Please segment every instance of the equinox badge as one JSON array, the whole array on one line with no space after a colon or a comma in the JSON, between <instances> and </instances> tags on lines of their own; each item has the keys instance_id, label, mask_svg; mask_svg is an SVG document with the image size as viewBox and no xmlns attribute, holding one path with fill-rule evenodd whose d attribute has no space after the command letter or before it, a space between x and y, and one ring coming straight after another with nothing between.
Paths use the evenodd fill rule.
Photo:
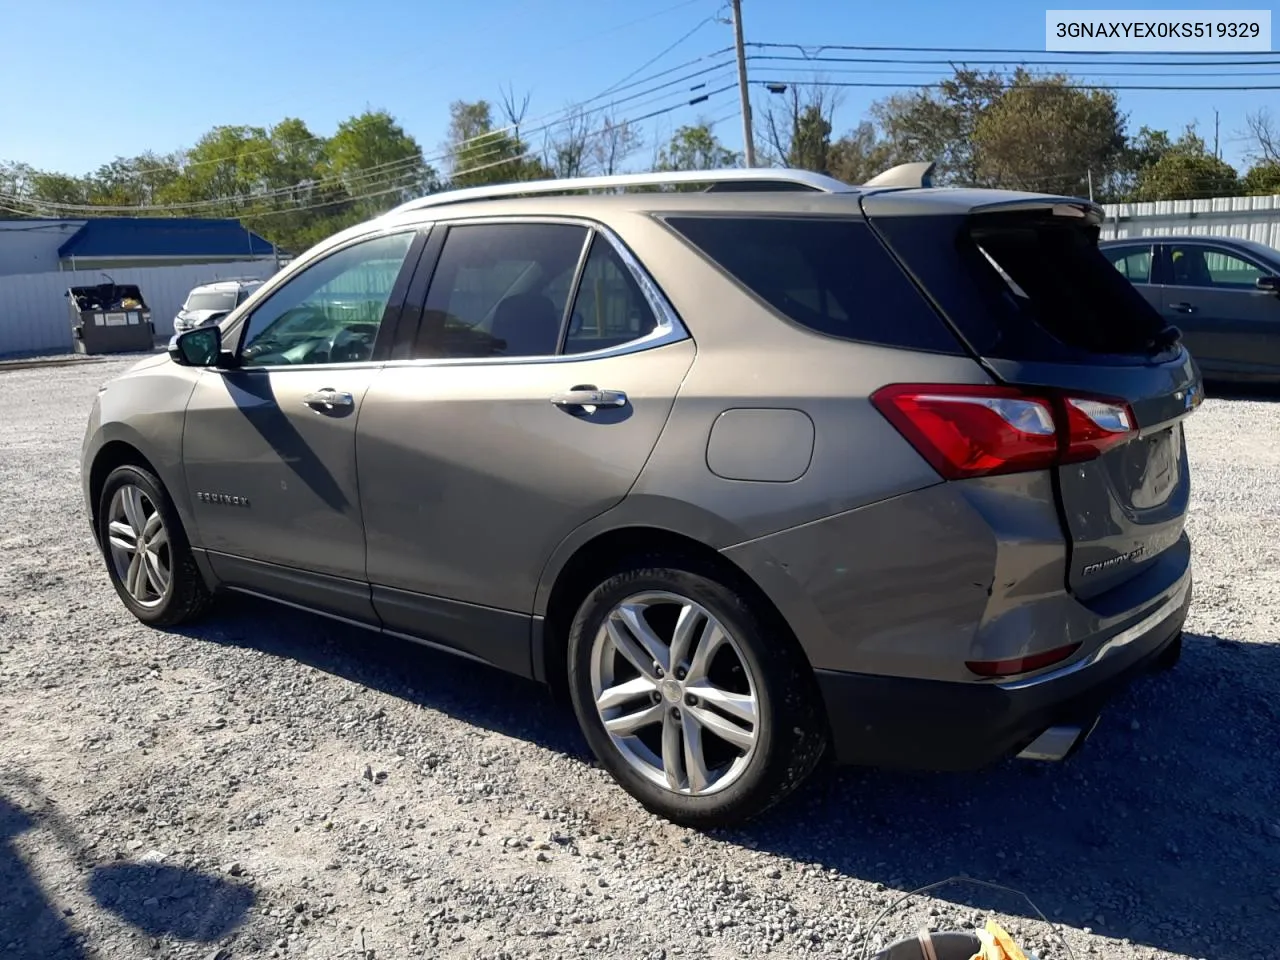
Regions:
<instances>
[{"instance_id":1,"label":"equinox badge","mask_svg":"<svg viewBox=\"0 0 1280 960\"><path fill-rule=\"evenodd\" d=\"M195 496L198 501L213 504L218 504L235 506L249 508L251 503L247 497L233 496L224 494L200 492L196 491Z\"/></svg>"}]
</instances>

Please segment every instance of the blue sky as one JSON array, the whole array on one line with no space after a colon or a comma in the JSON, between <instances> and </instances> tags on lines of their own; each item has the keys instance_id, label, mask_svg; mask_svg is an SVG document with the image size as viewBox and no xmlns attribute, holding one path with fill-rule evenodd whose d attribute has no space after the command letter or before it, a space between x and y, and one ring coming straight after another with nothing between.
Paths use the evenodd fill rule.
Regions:
<instances>
[{"instance_id":1,"label":"blue sky","mask_svg":"<svg viewBox=\"0 0 1280 960\"><path fill-rule=\"evenodd\" d=\"M77 0L0 0L6 52L0 65L0 158L76 173L85 173L116 156L189 145L215 124L271 124L286 116L300 116L316 133L329 134L339 120L370 106L390 110L430 155L437 152L446 132L448 103L456 99L496 99L508 84L531 95L529 117L553 115L616 84L697 26L693 34L638 75L642 77L731 45L731 27L705 20L721 9L723 0L484 0L218 0ZM743 0L746 41L1044 49L1044 5L1018 0L874 3L824 0ZM1243 145L1238 139L1248 111L1279 102L1278 91L1241 92L1121 92L1132 130L1144 124L1177 130L1194 119L1212 143L1215 107L1219 110L1224 158L1239 163ZM735 149L742 143L731 90L696 108L684 108L645 125L649 141L682 121L725 118L716 129ZM922 83L945 72L947 67L884 65L879 76L840 73L866 66L826 64L826 79ZM858 122L871 102L892 90L847 88L836 122L840 129ZM620 116L634 116L678 101L682 87L668 88L618 108ZM1131 68L1077 68L1082 78L1120 83L1180 83L1176 76L1141 80L1112 76ZM751 63L753 79L806 77L792 65ZM1249 3L1200 1L1195 8L1239 9ZM1280 85L1278 68L1244 83ZM706 75L717 86L734 81L731 68ZM678 72L644 86L618 91L622 97L678 76ZM1173 6L1127 2L1125 9ZM1195 82L1227 84L1241 80L1206 78Z\"/></svg>"}]
</instances>

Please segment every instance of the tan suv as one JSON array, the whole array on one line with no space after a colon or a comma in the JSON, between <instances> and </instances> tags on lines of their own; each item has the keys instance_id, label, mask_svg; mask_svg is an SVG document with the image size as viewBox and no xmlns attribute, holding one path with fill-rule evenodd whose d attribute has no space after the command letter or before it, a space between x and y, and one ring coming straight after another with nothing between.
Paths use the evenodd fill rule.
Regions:
<instances>
[{"instance_id":1,"label":"tan suv","mask_svg":"<svg viewBox=\"0 0 1280 960\"><path fill-rule=\"evenodd\" d=\"M858 188L807 172L742 170L533 183L431 195L336 236L300 257L215 326L194 329L104 388L92 409L83 447L84 493L109 574L126 606L143 622L168 627L198 615L218 589L263 596L546 682L569 696L588 742L607 769L647 807L679 822L711 826L751 817L794 789L826 753L841 761L953 769L977 767L1009 754L1059 760L1084 741L1109 695L1139 672L1176 661L1192 582L1184 518L1190 485L1181 423L1199 401L1199 375L1177 336L1097 251L1100 210L1083 199L931 187L913 166Z\"/></svg>"}]
</instances>

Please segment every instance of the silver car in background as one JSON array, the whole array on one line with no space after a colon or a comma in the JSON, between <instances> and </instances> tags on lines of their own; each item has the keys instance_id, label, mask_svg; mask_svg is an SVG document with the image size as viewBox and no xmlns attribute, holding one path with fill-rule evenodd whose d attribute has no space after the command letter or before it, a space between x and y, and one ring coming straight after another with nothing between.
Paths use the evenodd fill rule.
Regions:
<instances>
[{"instance_id":1,"label":"silver car in background","mask_svg":"<svg viewBox=\"0 0 1280 960\"><path fill-rule=\"evenodd\" d=\"M216 323L241 304L264 283L259 279L228 279L198 286L192 289L176 315L173 324L175 335L195 328Z\"/></svg>"},{"instance_id":2,"label":"silver car in background","mask_svg":"<svg viewBox=\"0 0 1280 960\"><path fill-rule=\"evenodd\" d=\"M84 497L109 575L125 605L143 622L166 628L200 616L220 589L269 598L547 683L566 696L603 767L647 808L677 822L707 827L755 816L794 790L821 760L950 770L978 768L1010 755L1060 761L1085 740L1107 701L1136 675L1177 661L1191 590L1190 544L1184 528L1191 487L1182 424L1201 400L1200 376L1177 335L1097 250L1101 209L1079 198L927 186L927 173L910 164L858 188L805 171L734 170L524 183L430 195L336 235L297 259L216 326L194 329L100 390L82 445Z\"/></svg>"}]
</instances>

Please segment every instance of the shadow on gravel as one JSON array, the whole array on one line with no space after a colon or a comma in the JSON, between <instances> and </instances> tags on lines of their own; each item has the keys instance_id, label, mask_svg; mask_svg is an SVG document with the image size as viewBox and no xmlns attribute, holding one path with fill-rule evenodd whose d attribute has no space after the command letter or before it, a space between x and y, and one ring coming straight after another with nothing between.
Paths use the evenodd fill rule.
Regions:
<instances>
[{"instance_id":1,"label":"shadow on gravel","mask_svg":"<svg viewBox=\"0 0 1280 960\"><path fill-rule=\"evenodd\" d=\"M19 794L32 798L34 814L0 794L0 956L7 960L75 960L94 955L83 948L83 932L72 928L64 913L52 902L11 841L19 835L33 829L52 839L58 855L67 859L87 884L88 892L98 905L146 933L196 943L207 943L224 938L241 925L256 899L252 888L179 867L122 862L92 867L79 835L32 779L5 770L4 778L17 784Z\"/></svg>"},{"instance_id":2,"label":"shadow on gravel","mask_svg":"<svg viewBox=\"0 0 1280 960\"><path fill-rule=\"evenodd\" d=\"M13 839L35 826L35 821L27 812L0 795L0 955L9 960L78 960L84 955L73 932L57 909L47 900L44 892L13 845Z\"/></svg>"},{"instance_id":3,"label":"shadow on gravel","mask_svg":"<svg viewBox=\"0 0 1280 960\"><path fill-rule=\"evenodd\" d=\"M1214 399L1280 402L1280 386L1269 384L1248 384L1207 382L1205 388L1206 397Z\"/></svg>"},{"instance_id":4,"label":"shadow on gravel","mask_svg":"<svg viewBox=\"0 0 1280 960\"><path fill-rule=\"evenodd\" d=\"M1054 921L1192 957L1252 960L1280 939L1280 750L1280 644L1251 644L1187 634L1182 663L1171 673L1142 678L1107 711L1086 747L1065 765L1037 765L1014 761L980 773L963 775L841 770L820 774L792 801L745 829L717 832L716 837L905 892L961 873L1021 890ZM585 760L589 756L570 711L553 705L543 689L530 682L410 644L307 617L247 598L235 598L216 619L188 633L207 641L242 646L284 657L484 727ZM959 884L935 895L973 909L996 909L1035 918L1025 902L987 895Z\"/></svg>"},{"instance_id":5,"label":"shadow on gravel","mask_svg":"<svg viewBox=\"0 0 1280 960\"><path fill-rule=\"evenodd\" d=\"M120 863L95 868L90 879L89 891L97 903L153 937L168 936L187 941L207 943L223 938L240 926L255 900L254 892L247 886L232 883L182 868L159 865Z\"/></svg>"},{"instance_id":6,"label":"shadow on gravel","mask_svg":"<svg viewBox=\"0 0 1280 960\"><path fill-rule=\"evenodd\" d=\"M1021 890L1054 921L1192 957L1241 960L1265 957L1280 938L1280 761L1280 645L1243 643L1187 634L1182 662L1173 672L1141 679L1108 710L1085 748L1060 767L1014 761L976 775L915 775L874 771L836 771L817 778L804 796L746 829L722 834L722 838L905 891L961 873ZM977 909L996 908L1034 918L1027 905L946 887L936 896Z\"/></svg>"},{"instance_id":7,"label":"shadow on gravel","mask_svg":"<svg viewBox=\"0 0 1280 960\"><path fill-rule=\"evenodd\" d=\"M492 668L424 647L249 597L231 594L219 598L217 617L177 632L206 642L245 647L304 664L409 702L439 710L467 723L527 741L585 761L591 756L570 710L555 703L544 686Z\"/></svg>"}]
</instances>

